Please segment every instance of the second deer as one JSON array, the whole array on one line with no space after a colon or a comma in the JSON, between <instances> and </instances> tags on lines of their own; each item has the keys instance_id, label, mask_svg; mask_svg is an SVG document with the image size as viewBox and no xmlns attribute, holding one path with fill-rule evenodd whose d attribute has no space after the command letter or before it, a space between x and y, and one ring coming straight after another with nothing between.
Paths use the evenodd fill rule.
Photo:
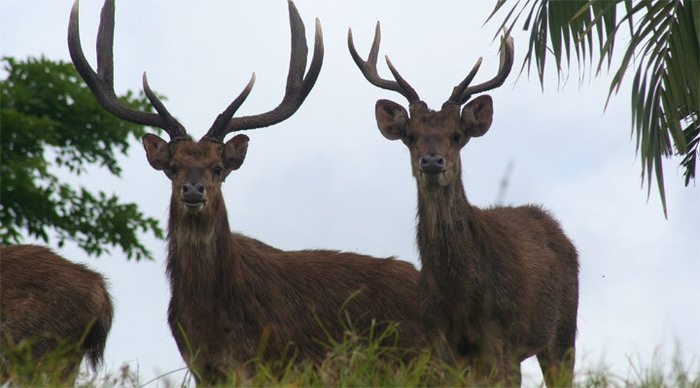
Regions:
<instances>
[{"instance_id":1,"label":"second deer","mask_svg":"<svg viewBox=\"0 0 700 388\"><path fill-rule=\"evenodd\" d=\"M482 95L470 101L472 96L500 86L505 80L513 64L513 41L508 35L502 39L500 69L493 79L477 85L469 86L481 63L480 59L439 110L431 110L387 58L387 64L396 81L381 79L377 72L377 60L380 41L380 28L378 22L368 60L362 60L354 47L351 30L348 35L348 44L352 57L368 81L378 87L401 93L409 102L408 113L400 104L387 100L377 100L375 112L379 130L388 140L401 140L409 149L412 171L418 188L418 212L417 241L422 264L419 291L422 324L429 341L439 355L447 360L470 365L477 378L514 384L520 384L520 361L536 355L548 385L570 385L573 373L578 297L578 253L555 219L539 205L501 206L483 209L470 205L463 188L460 151L471 139L485 134L492 123L493 109L491 96Z\"/></svg>"}]
</instances>

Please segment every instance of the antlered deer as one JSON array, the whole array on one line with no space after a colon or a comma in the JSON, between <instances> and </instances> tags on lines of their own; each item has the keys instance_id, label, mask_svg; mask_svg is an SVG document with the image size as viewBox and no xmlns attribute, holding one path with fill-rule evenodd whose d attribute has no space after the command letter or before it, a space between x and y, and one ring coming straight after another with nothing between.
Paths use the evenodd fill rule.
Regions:
<instances>
[{"instance_id":1,"label":"antlered deer","mask_svg":"<svg viewBox=\"0 0 700 388\"><path fill-rule=\"evenodd\" d=\"M77 1L72 9L68 37L71 56L76 67L104 108L123 120L164 129L170 136L169 142L149 133L142 138L149 164L170 178L172 191L169 210L167 272L171 287L168 321L182 356L196 373L198 380L211 383L222 379L226 373L256 356L264 336L266 343L263 356L273 358L283 356L291 343L296 346L298 360L321 360L328 350L323 344L328 334L335 339L341 339L344 329L340 313L347 311L358 331L365 334L375 320L380 331L390 321L399 323L399 347L416 347L425 344L418 319L418 273L411 264L393 259L379 259L357 254L321 250L283 251L243 235L231 233L221 188L224 178L241 166L245 158L249 139L244 135L238 135L224 143L225 136L232 132L269 126L287 119L298 109L314 85L322 66L323 46L320 23L316 21L314 54L308 71L305 76L307 52L303 23L293 3L289 2L292 48L285 96L279 106L263 114L233 118L234 114L252 89L254 78L216 120L207 133L198 141L194 141L179 122L171 116L150 88L144 73L143 88L158 114L133 110L116 99L113 87L112 45L114 24L114 1L106 0L102 12L97 42L98 65L96 74L85 59L79 41Z\"/></svg>"},{"instance_id":2,"label":"antlered deer","mask_svg":"<svg viewBox=\"0 0 700 388\"><path fill-rule=\"evenodd\" d=\"M12 376L6 375L11 362L29 362L39 365L45 362L51 363L46 367L53 367L58 361L59 377L69 384L75 377L81 361L85 355L89 365L95 370L102 361L106 340L111 326L113 313L111 299L102 276L79 264L74 263L56 254L46 247L34 245L0 246L0 381ZM16 347L24 340L30 341L31 354L25 354ZM46 356L59 357L62 360L43 360ZM31 356L30 360L15 360L27 356Z\"/></svg>"},{"instance_id":3,"label":"antlered deer","mask_svg":"<svg viewBox=\"0 0 700 388\"><path fill-rule=\"evenodd\" d=\"M460 151L471 138L484 135L491 125L493 110L491 96L483 95L469 101L472 95L498 87L504 82L513 64L513 41L508 35L502 39L500 68L495 78L481 84L469 86L481 63L481 58L462 82L457 86L439 111L430 110L410 85L400 75L387 57L387 64L396 81L381 79L377 72L377 57L380 41L380 28L378 23L368 61L362 60L354 47L351 30L348 36L348 44L352 57L368 81L381 88L396 91L409 100L409 113L400 105L386 99L376 102L376 119L382 135L390 140L400 140L409 148L412 170L418 189L418 211L417 240L422 264L419 292L422 323L429 341L440 356L449 360L469 363L478 375L520 384L520 361L533 355L537 356L548 386L557 382L570 384L573 370L578 296L578 257L575 247L552 216L540 206L496 207L481 209L469 203L463 189ZM459 107L467 102L461 113Z\"/></svg>"}]
</instances>

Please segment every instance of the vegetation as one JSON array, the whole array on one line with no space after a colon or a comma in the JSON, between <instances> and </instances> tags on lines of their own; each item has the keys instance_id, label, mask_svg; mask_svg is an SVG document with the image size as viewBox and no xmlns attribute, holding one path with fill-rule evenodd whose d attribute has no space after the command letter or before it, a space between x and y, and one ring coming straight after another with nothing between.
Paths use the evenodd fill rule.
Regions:
<instances>
[{"instance_id":1,"label":"vegetation","mask_svg":"<svg viewBox=\"0 0 700 388\"><path fill-rule=\"evenodd\" d=\"M531 32L524 64L530 70L533 61L543 88L546 58L552 54L559 77L564 71L563 64L570 65L574 52L582 80L587 66L596 63L595 74L599 74L603 68L610 69L617 38L623 30L629 30L630 39L619 67L615 72L609 89L608 98L618 91L628 70L634 65L636 69L632 84L631 101L632 113L631 122L642 167L642 178L651 189L651 180L655 177L665 214L666 210L662 160L676 154L681 156L686 186L695 179L696 164L700 151L700 37L700 2L688 0L499 0L489 20L507 3L512 4L500 25L510 31L520 19L524 18L523 29Z\"/></svg>"},{"instance_id":2,"label":"vegetation","mask_svg":"<svg viewBox=\"0 0 700 388\"><path fill-rule=\"evenodd\" d=\"M88 167L99 167L118 177L121 172L116 159L119 154L126 155L132 138L140 138L145 132L142 126L128 123L113 116L101 108L71 64L44 58L21 60L6 57L1 60L7 77L0 81L0 124L0 244L20 243L27 236L47 242L55 238L59 247L66 241L73 241L87 253L96 256L108 252L108 247L120 247L130 259L152 258L151 254L140 241L139 235L149 231L159 238L164 237L156 219L145 216L134 203L123 203L116 195L103 192L95 192L85 185L76 188L60 179L57 170L63 169L78 177L85 173ZM119 98L125 103L140 110L150 110L150 105L144 95L134 96L129 92Z\"/></svg>"},{"instance_id":3,"label":"vegetation","mask_svg":"<svg viewBox=\"0 0 700 388\"><path fill-rule=\"evenodd\" d=\"M396 335L394 327L376 335L369 340L358 337L348 330L343 342L329 342L327 358L318 366L307 363L295 363L293 355L283 362L263 362L256 359L249 362L255 372L248 376L231 372L230 379L220 386L262 387L275 386L301 386L306 387L349 386L411 387L418 386L469 386L480 385L472 379L467 369L455 368L424 351L407 360L405 352L395 347L379 345L388 337ZM626 377L612 373L603 366L587 369L580 368L575 380L576 387L665 387L700 388L700 367L696 365L685 366L677 354L668 366L657 356L647 366L642 360L630 361L630 371ZM182 379L173 379L172 374L183 370L175 370L148 381L141 381L138 370L134 370L128 365L124 365L117 373L97 374L84 372L79 376L77 385L83 387L120 387L175 386L185 387L195 385L192 375L188 371ZM41 361L41 369L25 357L24 364L9 364L7 370L15 382L22 386L54 386L62 382L58 367L51 367L52 362L59 366L63 364L62 358L66 353L61 349Z\"/></svg>"},{"instance_id":4,"label":"vegetation","mask_svg":"<svg viewBox=\"0 0 700 388\"><path fill-rule=\"evenodd\" d=\"M79 342L67 342L48 335L43 334L34 338L25 339L17 343L9 341L0 348L0 384L4 384L4 380L8 379L23 386L49 386L64 385L75 380L77 371L76 365L78 365L83 354ZM49 340L54 341L55 345L49 353L39 358L34 356L35 343L40 340Z\"/></svg>"}]
</instances>

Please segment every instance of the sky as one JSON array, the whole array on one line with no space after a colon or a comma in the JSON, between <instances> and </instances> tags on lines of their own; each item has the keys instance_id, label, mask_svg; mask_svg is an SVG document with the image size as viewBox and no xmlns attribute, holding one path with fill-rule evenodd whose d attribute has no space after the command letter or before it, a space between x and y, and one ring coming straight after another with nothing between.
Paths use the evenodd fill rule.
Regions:
<instances>
[{"instance_id":1,"label":"sky","mask_svg":"<svg viewBox=\"0 0 700 388\"><path fill-rule=\"evenodd\" d=\"M630 130L629 79L604 111L610 74L577 82L577 68L560 83L550 62L543 92L535 75L518 74L529 35L519 30L514 31L516 66L504 86L488 93L494 98L494 122L487 135L471 141L462 151L463 179L470 203L482 207L493 205L509 161L514 165L503 203L508 205L541 203L558 218L580 253L580 293L578 317L577 366L580 372L604 364L620 376L631 373L630 363L648 365L655 355L667 363L678 348L686 362L700 365L700 258L697 235L700 225L700 191L696 185L684 187L677 157L664 163L669 219L665 219L654 187L649 197L640 180L640 164ZM321 19L325 46L324 65L316 85L295 116L275 126L246 132L251 138L245 164L229 176L223 187L231 228L283 249L324 248L359 252L379 257L396 256L420 266L415 243L416 190L405 146L383 139L376 126L373 103L384 97L406 105L402 95L369 85L351 60L346 44L347 29L352 26L357 50L366 58L377 19L382 25L381 55L386 54L429 106L438 109L480 56L485 57L475 83L491 78L498 68L497 22L484 23L496 1L425 1L383 0L297 0L297 6L306 26L307 39L312 42L314 17ZM286 1L153 1L117 0L114 56L115 86L118 93L141 90L141 72L147 71L151 88L168 97L166 105L196 139L203 135L216 117L244 87L253 71L258 76L254 89L238 114L257 114L277 106L283 95L289 57L289 27ZM147 233L141 239L157 260L130 262L118 248L96 260L69 243L57 252L75 261L84 263L108 277L116 311L106 351L106 371L116 371L125 363L138 370L143 381L184 366L165 319L170 291L164 274L165 242ZM21 58L40 55L70 61L65 37L71 0L0 0L0 55ZM135 138L127 156L119 158L124 173L118 179L97 168L80 178L59 170L65 181L116 194L166 225L170 185L165 176L149 167L141 144ZM83 0L80 5L82 45L89 61L95 66L94 44L101 0ZM523 363L527 385L542 381L535 359ZM380 75L391 77L384 63L379 62ZM177 382L184 372L172 375Z\"/></svg>"}]
</instances>

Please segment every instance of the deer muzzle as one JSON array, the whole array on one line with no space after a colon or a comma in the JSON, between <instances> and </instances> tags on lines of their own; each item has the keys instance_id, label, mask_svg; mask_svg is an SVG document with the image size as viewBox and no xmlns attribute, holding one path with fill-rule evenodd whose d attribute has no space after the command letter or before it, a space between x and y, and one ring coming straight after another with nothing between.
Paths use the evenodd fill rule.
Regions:
<instances>
[{"instance_id":1,"label":"deer muzzle","mask_svg":"<svg viewBox=\"0 0 700 388\"><path fill-rule=\"evenodd\" d=\"M419 166L420 170L423 174L427 174L431 175L438 174L443 172L445 167L445 160L442 155L434 154L426 154L421 157L419 162Z\"/></svg>"},{"instance_id":2,"label":"deer muzzle","mask_svg":"<svg viewBox=\"0 0 700 388\"><path fill-rule=\"evenodd\" d=\"M196 183L188 182L182 186L182 192L181 197L183 203L188 210L201 210L204 205L206 201L205 196L205 186L201 183Z\"/></svg>"}]
</instances>

